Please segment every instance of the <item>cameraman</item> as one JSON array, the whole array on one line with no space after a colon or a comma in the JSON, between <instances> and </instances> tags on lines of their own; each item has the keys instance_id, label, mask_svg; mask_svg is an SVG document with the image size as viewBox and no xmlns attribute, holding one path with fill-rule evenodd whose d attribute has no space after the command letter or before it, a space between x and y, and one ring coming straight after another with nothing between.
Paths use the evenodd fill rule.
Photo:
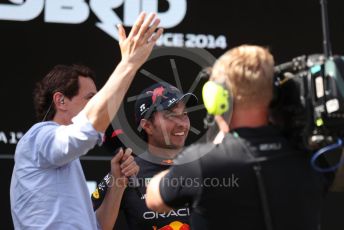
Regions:
<instances>
[{"instance_id":1,"label":"cameraman","mask_svg":"<svg viewBox=\"0 0 344 230\"><path fill-rule=\"evenodd\" d=\"M282 135L277 128L269 125L269 105L273 95L274 60L269 51L264 48L257 46L244 45L227 51L215 64L211 76L211 80L222 85L232 94L234 100L229 103L232 108L230 117L225 120L231 132L225 134L222 140L217 140L218 144L210 143L193 145L185 150L177 160L172 168L157 175L152 179L147 189L146 203L149 208L161 212L176 208L184 204L189 204L192 209L191 222L192 229L269 229L319 229L322 203L323 197L328 188L328 183L324 177L311 169L306 153L297 151ZM220 121L222 117L217 117L216 122Z\"/></svg>"}]
</instances>

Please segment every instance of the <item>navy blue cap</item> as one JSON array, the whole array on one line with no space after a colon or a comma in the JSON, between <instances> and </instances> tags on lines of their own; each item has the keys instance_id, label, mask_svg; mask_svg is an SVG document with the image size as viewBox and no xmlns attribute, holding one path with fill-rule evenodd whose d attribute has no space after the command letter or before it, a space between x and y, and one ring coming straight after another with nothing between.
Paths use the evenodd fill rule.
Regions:
<instances>
[{"instance_id":1,"label":"navy blue cap","mask_svg":"<svg viewBox=\"0 0 344 230\"><path fill-rule=\"evenodd\" d=\"M197 104L198 100L194 94L190 93L183 94L179 89L165 82L157 83L143 90L136 100L135 105L135 114L136 122L138 123L144 118L146 119L151 117L152 113L156 111L168 110L174 106L179 102L183 100L185 103L186 107L193 106Z\"/></svg>"}]
</instances>

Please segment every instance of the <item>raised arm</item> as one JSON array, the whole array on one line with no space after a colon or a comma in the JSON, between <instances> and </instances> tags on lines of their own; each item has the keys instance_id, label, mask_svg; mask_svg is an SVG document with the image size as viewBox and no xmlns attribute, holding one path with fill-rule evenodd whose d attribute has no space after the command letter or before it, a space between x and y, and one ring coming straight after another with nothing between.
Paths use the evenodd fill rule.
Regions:
<instances>
[{"instance_id":1,"label":"raised arm","mask_svg":"<svg viewBox=\"0 0 344 230\"><path fill-rule=\"evenodd\" d=\"M155 19L156 14L150 14L146 19L146 13L141 13L127 37L124 29L122 25L118 25L119 33L119 41L122 57L121 61L113 72L104 86L100 90L87 104L83 110L89 120L97 131L104 132L117 112L125 94L127 91L137 71L149 56L157 40L164 30L160 29L155 33L154 33L160 23L160 19Z\"/></svg>"}]
</instances>

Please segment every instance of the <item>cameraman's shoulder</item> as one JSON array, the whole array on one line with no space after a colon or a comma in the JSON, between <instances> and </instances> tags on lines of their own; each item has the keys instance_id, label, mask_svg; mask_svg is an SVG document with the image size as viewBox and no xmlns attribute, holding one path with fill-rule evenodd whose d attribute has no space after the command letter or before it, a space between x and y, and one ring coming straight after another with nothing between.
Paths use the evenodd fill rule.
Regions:
<instances>
[{"instance_id":1,"label":"cameraman's shoulder","mask_svg":"<svg viewBox=\"0 0 344 230\"><path fill-rule=\"evenodd\" d=\"M193 162L201 160L204 156L212 151L216 146L216 145L211 142L207 143L199 143L193 144L185 148L177 158L174 164L183 164L191 162Z\"/></svg>"}]
</instances>

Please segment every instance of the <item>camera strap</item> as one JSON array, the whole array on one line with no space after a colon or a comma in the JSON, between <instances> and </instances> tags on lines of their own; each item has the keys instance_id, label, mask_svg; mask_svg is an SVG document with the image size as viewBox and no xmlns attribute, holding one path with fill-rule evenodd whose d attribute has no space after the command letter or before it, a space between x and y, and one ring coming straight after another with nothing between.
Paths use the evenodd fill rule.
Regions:
<instances>
[{"instance_id":1,"label":"camera strap","mask_svg":"<svg viewBox=\"0 0 344 230\"><path fill-rule=\"evenodd\" d=\"M267 230L273 230L272 224L271 213L269 207L264 179L261 173L262 166L261 166L260 162L263 161L267 160L266 158L262 159L258 159L253 155L251 150L250 149L239 137L237 133L233 133L235 134L233 135L230 133L228 134L235 138L232 139L236 140L246 151L245 152L253 162L253 166L252 167L256 176L259 193L260 198L263 211L265 225Z\"/></svg>"}]
</instances>

